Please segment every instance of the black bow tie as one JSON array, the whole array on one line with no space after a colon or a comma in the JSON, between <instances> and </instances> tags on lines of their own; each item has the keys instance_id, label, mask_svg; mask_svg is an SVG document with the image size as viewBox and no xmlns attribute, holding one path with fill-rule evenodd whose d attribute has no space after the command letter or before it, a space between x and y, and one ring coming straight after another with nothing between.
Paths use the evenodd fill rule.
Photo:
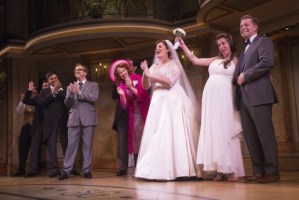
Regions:
<instances>
[{"instance_id":1,"label":"black bow tie","mask_svg":"<svg viewBox=\"0 0 299 200\"><path fill-rule=\"evenodd\" d=\"M244 43L245 47L246 46L251 44L250 40L246 40Z\"/></svg>"}]
</instances>

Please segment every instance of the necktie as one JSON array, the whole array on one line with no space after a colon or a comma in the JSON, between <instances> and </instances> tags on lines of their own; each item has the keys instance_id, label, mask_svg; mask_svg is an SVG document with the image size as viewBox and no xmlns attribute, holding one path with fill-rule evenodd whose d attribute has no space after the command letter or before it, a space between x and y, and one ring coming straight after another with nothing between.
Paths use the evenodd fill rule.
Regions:
<instances>
[{"instance_id":1,"label":"necktie","mask_svg":"<svg viewBox=\"0 0 299 200\"><path fill-rule=\"evenodd\" d=\"M250 40L247 40L244 42L245 48L246 46L251 44Z\"/></svg>"},{"instance_id":2,"label":"necktie","mask_svg":"<svg viewBox=\"0 0 299 200\"><path fill-rule=\"evenodd\" d=\"M250 40L246 40L245 43L245 48L244 53L246 53L247 49L248 49L251 43Z\"/></svg>"},{"instance_id":3,"label":"necktie","mask_svg":"<svg viewBox=\"0 0 299 200\"><path fill-rule=\"evenodd\" d=\"M79 86L80 92L82 89L83 83L81 82L79 82Z\"/></svg>"}]
</instances>

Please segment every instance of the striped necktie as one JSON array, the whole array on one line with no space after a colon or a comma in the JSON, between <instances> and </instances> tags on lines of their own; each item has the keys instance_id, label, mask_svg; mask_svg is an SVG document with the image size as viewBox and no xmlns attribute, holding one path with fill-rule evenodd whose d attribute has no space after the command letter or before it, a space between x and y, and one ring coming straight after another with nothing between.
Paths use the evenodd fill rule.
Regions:
<instances>
[{"instance_id":1,"label":"striped necktie","mask_svg":"<svg viewBox=\"0 0 299 200\"><path fill-rule=\"evenodd\" d=\"M79 82L79 86L80 92L82 89L83 83L81 82Z\"/></svg>"}]
</instances>

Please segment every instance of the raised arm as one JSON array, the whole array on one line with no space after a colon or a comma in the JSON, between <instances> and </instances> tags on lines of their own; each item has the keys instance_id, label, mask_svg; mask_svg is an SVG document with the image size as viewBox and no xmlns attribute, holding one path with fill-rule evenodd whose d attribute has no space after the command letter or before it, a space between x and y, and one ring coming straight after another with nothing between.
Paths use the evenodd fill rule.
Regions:
<instances>
[{"instance_id":1,"label":"raised arm","mask_svg":"<svg viewBox=\"0 0 299 200\"><path fill-rule=\"evenodd\" d=\"M184 52L185 54L188 58L194 65L203 66L209 66L211 62L215 60L216 58L217 57L205 58L199 58L194 55L189 49L184 42L182 38L178 38L179 43L180 41L180 46Z\"/></svg>"}]
</instances>

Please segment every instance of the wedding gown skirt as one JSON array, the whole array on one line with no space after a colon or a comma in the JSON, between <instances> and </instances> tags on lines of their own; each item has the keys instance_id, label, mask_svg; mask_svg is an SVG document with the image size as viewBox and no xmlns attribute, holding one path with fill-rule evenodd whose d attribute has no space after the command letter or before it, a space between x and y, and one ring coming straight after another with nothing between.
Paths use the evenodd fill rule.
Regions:
<instances>
[{"instance_id":1,"label":"wedding gown skirt","mask_svg":"<svg viewBox=\"0 0 299 200\"><path fill-rule=\"evenodd\" d=\"M135 177L147 179L162 180L173 180L178 177L183 177L200 176L200 173L196 166L196 152L198 137L198 133L194 133L192 130L195 123L190 115L190 101L179 84L172 86L170 90L164 89L156 89L153 94L144 130L135 173Z\"/></svg>"}]
</instances>

